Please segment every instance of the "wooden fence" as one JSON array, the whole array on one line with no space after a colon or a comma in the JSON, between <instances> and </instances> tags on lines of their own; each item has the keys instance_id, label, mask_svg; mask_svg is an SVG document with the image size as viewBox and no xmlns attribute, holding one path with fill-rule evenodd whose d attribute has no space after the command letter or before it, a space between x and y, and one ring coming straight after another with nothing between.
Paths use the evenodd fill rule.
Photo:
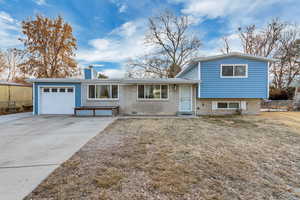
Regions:
<instances>
[{"instance_id":1,"label":"wooden fence","mask_svg":"<svg viewBox=\"0 0 300 200\"><path fill-rule=\"evenodd\" d=\"M32 108L32 88L33 87L19 84L11 85L13 84L0 84L0 111L1 113L6 112L16 112L21 111Z\"/></svg>"},{"instance_id":2,"label":"wooden fence","mask_svg":"<svg viewBox=\"0 0 300 200\"><path fill-rule=\"evenodd\" d=\"M294 100L262 100L261 103L261 109L265 111L289 111L294 110L294 106L295 104Z\"/></svg>"}]
</instances>

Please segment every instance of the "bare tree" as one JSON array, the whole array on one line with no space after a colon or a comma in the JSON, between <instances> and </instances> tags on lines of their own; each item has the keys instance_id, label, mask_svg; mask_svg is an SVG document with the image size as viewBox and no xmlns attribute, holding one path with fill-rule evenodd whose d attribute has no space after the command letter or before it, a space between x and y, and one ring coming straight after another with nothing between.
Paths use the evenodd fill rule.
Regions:
<instances>
[{"instance_id":1,"label":"bare tree","mask_svg":"<svg viewBox=\"0 0 300 200\"><path fill-rule=\"evenodd\" d=\"M13 81L16 79L21 79L21 75L23 74L20 70L20 65L23 61L24 60L23 51L15 48L11 48L4 51L0 52L0 56L1 68L3 74L2 77L3 78L7 81Z\"/></svg>"},{"instance_id":2,"label":"bare tree","mask_svg":"<svg viewBox=\"0 0 300 200\"><path fill-rule=\"evenodd\" d=\"M224 44L223 48L221 48L221 51L223 54L227 54L231 52L231 51L228 39L227 37L223 37L222 39Z\"/></svg>"},{"instance_id":3,"label":"bare tree","mask_svg":"<svg viewBox=\"0 0 300 200\"><path fill-rule=\"evenodd\" d=\"M298 61L300 57L300 47L299 49L300 40L297 39L298 31L296 28L292 28L284 33L283 34L280 40L280 45L278 49L275 54L275 55L279 60L279 62L274 63L272 66L271 71L274 76L273 79L273 83L276 88L289 88L292 83L300 74L300 64Z\"/></svg>"},{"instance_id":4,"label":"bare tree","mask_svg":"<svg viewBox=\"0 0 300 200\"><path fill-rule=\"evenodd\" d=\"M100 79L108 79L109 77L103 73L99 72L97 77Z\"/></svg>"},{"instance_id":5,"label":"bare tree","mask_svg":"<svg viewBox=\"0 0 300 200\"><path fill-rule=\"evenodd\" d=\"M299 29L297 25L290 24L283 22L278 19L274 19L266 26L259 30L257 28L255 25L251 25L244 28L238 28L241 43L244 53L260 56L277 58L279 62L271 63L270 70L272 74L272 81L275 88L281 89L288 88L295 79L296 77L300 75L300 67L296 60L299 59L299 40L297 40L299 36ZM224 40L225 46L230 50L230 44ZM221 50L224 52L224 49Z\"/></svg>"},{"instance_id":6,"label":"bare tree","mask_svg":"<svg viewBox=\"0 0 300 200\"><path fill-rule=\"evenodd\" d=\"M168 59L163 59L162 56L156 55L145 55L133 60L129 60L128 65L129 65L127 71L130 70L130 72L131 76L143 78L144 77L157 77L161 78L165 77L169 77L168 70L169 65L170 67L170 61L166 60Z\"/></svg>"},{"instance_id":7,"label":"bare tree","mask_svg":"<svg viewBox=\"0 0 300 200\"><path fill-rule=\"evenodd\" d=\"M172 12L167 11L158 16L149 18L148 31L145 37L145 43L150 46L154 47L155 51L149 54L130 61L129 64L134 67L140 67L146 74L150 74L151 76L166 77L175 77L177 73L181 71L182 68L186 66L189 61L197 55L199 47L201 46L200 40L195 36L189 33L188 31L190 24L187 16L175 16Z\"/></svg>"},{"instance_id":8,"label":"bare tree","mask_svg":"<svg viewBox=\"0 0 300 200\"><path fill-rule=\"evenodd\" d=\"M5 69L5 57L3 52L1 50L0 53L0 73L3 73Z\"/></svg>"},{"instance_id":9,"label":"bare tree","mask_svg":"<svg viewBox=\"0 0 300 200\"><path fill-rule=\"evenodd\" d=\"M74 50L76 49L76 40L72 32L72 28L70 24L64 22L63 18L59 16L59 17L52 19L38 15L37 15L35 20L22 21L22 27L25 38L20 39L24 44L28 59L21 68L23 72L35 77L40 78L53 78L68 77L77 75L79 69L76 62L73 57L75 56Z\"/></svg>"},{"instance_id":10,"label":"bare tree","mask_svg":"<svg viewBox=\"0 0 300 200\"><path fill-rule=\"evenodd\" d=\"M244 52L249 54L263 56L267 57L273 54L277 49L280 42L280 38L282 37L282 34L287 26L287 24L283 22L282 22L278 19L273 19L267 26L260 31L257 31L257 29L255 25L251 25L246 27L245 29L241 28L237 29L239 30L239 34L244 51Z\"/></svg>"}]
</instances>

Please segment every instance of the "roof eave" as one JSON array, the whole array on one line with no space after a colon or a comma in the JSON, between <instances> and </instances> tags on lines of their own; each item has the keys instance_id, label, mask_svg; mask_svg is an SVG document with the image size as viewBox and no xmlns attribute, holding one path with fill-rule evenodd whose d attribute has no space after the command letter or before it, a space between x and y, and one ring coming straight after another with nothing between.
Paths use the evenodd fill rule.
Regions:
<instances>
[{"instance_id":1,"label":"roof eave","mask_svg":"<svg viewBox=\"0 0 300 200\"><path fill-rule=\"evenodd\" d=\"M194 80L184 79L180 80L156 79L148 79L150 80L144 79L134 79L130 80L126 79L29 79L28 81L32 83L38 82L45 83L113 83L132 84L179 84L195 84L199 82L200 81Z\"/></svg>"},{"instance_id":2,"label":"roof eave","mask_svg":"<svg viewBox=\"0 0 300 200\"><path fill-rule=\"evenodd\" d=\"M63 82L67 83L68 82L72 83L75 82L73 83L77 82L81 82L83 80L79 79L63 79L59 80L53 79L27 79L27 81L32 83L39 82L50 82L48 83L53 82L59 82L57 83Z\"/></svg>"},{"instance_id":3,"label":"roof eave","mask_svg":"<svg viewBox=\"0 0 300 200\"><path fill-rule=\"evenodd\" d=\"M194 59L193 60L192 62L209 61L223 58L236 56L238 57L251 59L264 61L271 62L276 62L279 60L277 59L269 58L260 56L256 56L248 54L236 53L228 53L230 54L225 54L213 56L203 57L198 58Z\"/></svg>"},{"instance_id":4,"label":"roof eave","mask_svg":"<svg viewBox=\"0 0 300 200\"><path fill-rule=\"evenodd\" d=\"M127 84L196 84L200 82L197 80L192 80L190 81L125 81L120 83Z\"/></svg>"}]
</instances>

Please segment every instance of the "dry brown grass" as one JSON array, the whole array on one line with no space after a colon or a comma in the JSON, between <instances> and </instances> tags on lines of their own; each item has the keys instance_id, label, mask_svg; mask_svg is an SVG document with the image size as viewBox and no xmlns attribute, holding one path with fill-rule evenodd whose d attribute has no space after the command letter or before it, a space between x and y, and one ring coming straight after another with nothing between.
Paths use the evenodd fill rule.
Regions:
<instances>
[{"instance_id":1,"label":"dry brown grass","mask_svg":"<svg viewBox=\"0 0 300 200\"><path fill-rule=\"evenodd\" d=\"M259 116L262 118L267 118L267 119L275 121L277 123L282 123L286 125L289 128L295 131L300 130L300 112L263 112L262 115Z\"/></svg>"},{"instance_id":2,"label":"dry brown grass","mask_svg":"<svg viewBox=\"0 0 300 200\"><path fill-rule=\"evenodd\" d=\"M81 150L49 176L44 182L25 199L145 199L208 199L217 200L226 199L230 200L239 199L298 199L300 183L300 136L298 132L263 116L259 117L249 117L234 116L230 117L207 117L196 119L128 119L118 120L84 146Z\"/></svg>"}]
</instances>

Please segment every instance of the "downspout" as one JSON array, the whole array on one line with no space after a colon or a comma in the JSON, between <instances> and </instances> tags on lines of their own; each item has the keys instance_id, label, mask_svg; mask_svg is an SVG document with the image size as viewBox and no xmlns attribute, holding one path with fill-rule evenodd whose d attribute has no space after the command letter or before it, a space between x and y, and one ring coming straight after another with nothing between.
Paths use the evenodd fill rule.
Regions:
<instances>
[{"instance_id":1,"label":"downspout","mask_svg":"<svg viewBox=\"0 0 300 200\"><path fill-rule=\"evenodd\" d=\"M201 89L200 83L201 79L201 63L199 60L198 65L198 81L199 79L198 88L198 94L197 98L200 98L202 96L200 95Z\"/></svg>"},{"instance_id":2,"label":"downspout","mask_svg":"<svg viewBox=\"0 0 300 200\"><path fill-rule=\"evenodd\" d=\"M8 109L10 109L11 93L11 87L12 86L8 85Z\"/></svg>"}]
</instances>

